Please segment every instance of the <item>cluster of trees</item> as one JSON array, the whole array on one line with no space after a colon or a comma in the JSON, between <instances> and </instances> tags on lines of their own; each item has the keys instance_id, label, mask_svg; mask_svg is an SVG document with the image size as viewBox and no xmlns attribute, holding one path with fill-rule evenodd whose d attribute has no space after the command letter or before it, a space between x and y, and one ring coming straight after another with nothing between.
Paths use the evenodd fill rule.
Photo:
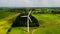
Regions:
<instances>
[{"instance_id":1,"label":"cluster of trees","mask_svg":"<svg viewBox=\"0 0 60 34\"><path fill-rule=\"evenodd\" d=\"M60 14L60 10L59 9L55 9L47 8L38 8L40 9L36 9L32 12L35 13L46 14Z\"/></svg>"},{"instance_id":2,"label":"cluster of trees","mask_svg":"<svg viewBox=\"0 0 60 34\"><path fill-rule=\"evenodd\" d=\"M54 9L48 8L0 8L0 11L4 11L15 12L26 13L28 13L31 9L32 11L32 13L37 13L44 14L48 13L53 14L60 14L60 10L58 9L56 9L52 8Z\"/></svg>"}]
</instances>

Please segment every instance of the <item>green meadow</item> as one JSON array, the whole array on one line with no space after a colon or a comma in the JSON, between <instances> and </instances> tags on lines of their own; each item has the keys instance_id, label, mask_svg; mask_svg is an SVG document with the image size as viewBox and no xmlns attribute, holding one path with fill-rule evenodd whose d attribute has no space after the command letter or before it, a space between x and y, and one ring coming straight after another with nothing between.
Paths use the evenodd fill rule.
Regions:
<instances>
[{"instance_id":1,"label":"green meadow","mask_svg":"<svg viewBox=\"0 0 60 34\"><path fill-rule=\"evenodd\" d=\"M54 14L38 14L36 15L32 15L35 16L37 18L40 23L40 27L38 27L36 31L35 30L34 34L60 34L59 30L60 32L60 16L59 18L60 15L58 14L52 15Z\"/></svg>"},{"instance_id":2,"label":"green meadow","mask_svg":"<svg viewBox=\"0 0 60 34\"><path fill-rule=\"evenodd\" d=\"M30 27L30 32L27 32L27 27L16 27L12 28L11 26L13 23L13 22L20 13L12 12L6 12L0 11L0 34L8 34L6 33L11 34L60 34L60 16L59 18L60 14L30 14L33 16L38 20L40 26L38 27ZM7 32L10 27L11 29L11 31L9 32Z\"/></svg>"}]
</instances>

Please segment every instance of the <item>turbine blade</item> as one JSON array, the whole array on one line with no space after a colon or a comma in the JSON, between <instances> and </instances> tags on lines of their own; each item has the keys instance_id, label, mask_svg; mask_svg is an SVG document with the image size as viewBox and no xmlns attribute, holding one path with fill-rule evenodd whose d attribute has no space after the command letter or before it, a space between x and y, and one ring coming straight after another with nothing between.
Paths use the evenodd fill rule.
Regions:
<instances>
[{"instance_id":1,"label":"turbine blade","mask_svg":"<svg viewBox=\"0 0 60 34\"><path fill-rule=\"evenodd\" d=\"M30 22L32 22L31 18L29 17Z\"/></svg>"},{"instance_id":2,"label":"turbine blade","mask_svg":"<svg viewBox=\"0 0 60 34\"><path fill-rule=\"evenodd\" d=\"M28 15L32 14L31 13L31 11L30 11Z\"/></svg>"},{"instance_id":3,"label":"turbine blade","mask_svg":"<svg viewBox=\"0 0 60 34\"><path fill-rule=\"evenodd\" d=\"M26 16L19 16L22 17L28 17Z\"/></svg>"}]
</instances>

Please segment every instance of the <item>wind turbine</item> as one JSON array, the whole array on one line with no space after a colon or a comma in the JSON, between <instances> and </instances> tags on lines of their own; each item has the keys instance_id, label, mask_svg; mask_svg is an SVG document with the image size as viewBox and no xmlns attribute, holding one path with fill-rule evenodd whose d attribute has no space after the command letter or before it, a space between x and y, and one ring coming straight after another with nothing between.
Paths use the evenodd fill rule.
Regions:
<instances>
[{"instance_id":1,"label":"wind turbine","mask_svg":"<svg viewBox=\"0 0 60 34\"><path fill-rule=\"evenodd\" d=\"M20 16L23 17L27 17L27 32L29 32L29 21L32 22L31 18L29 17L32 11L30 11L27 16Z\"/></svg>"}]
</instances>

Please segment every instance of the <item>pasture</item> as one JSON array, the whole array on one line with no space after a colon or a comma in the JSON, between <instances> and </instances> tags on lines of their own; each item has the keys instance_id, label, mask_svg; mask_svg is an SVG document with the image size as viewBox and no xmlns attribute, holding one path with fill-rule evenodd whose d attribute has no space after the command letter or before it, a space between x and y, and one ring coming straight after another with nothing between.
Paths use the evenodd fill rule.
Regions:
<instances>
[{"instance_id":1,"label":"pasture","mask_svg":"<svg viewBox=\"0 0 60 34\"><path fill-rule=\"evenodd\" d=\"M34 16L38 21L40 26L38 27L30 27L30 32L28 33L26 30L28 29L25 27L15 27L13 28L11 26L13 23L13 22L15 19L20 13L16 13L12 12L14 13L10 12L0 12L0 34L6 34L9 28L12 28L11 30L11 31L7 33L9 34L60 34L60 16L59 18L60 14L32 14L32 16Z\"/></svg>"}]
</instances>

